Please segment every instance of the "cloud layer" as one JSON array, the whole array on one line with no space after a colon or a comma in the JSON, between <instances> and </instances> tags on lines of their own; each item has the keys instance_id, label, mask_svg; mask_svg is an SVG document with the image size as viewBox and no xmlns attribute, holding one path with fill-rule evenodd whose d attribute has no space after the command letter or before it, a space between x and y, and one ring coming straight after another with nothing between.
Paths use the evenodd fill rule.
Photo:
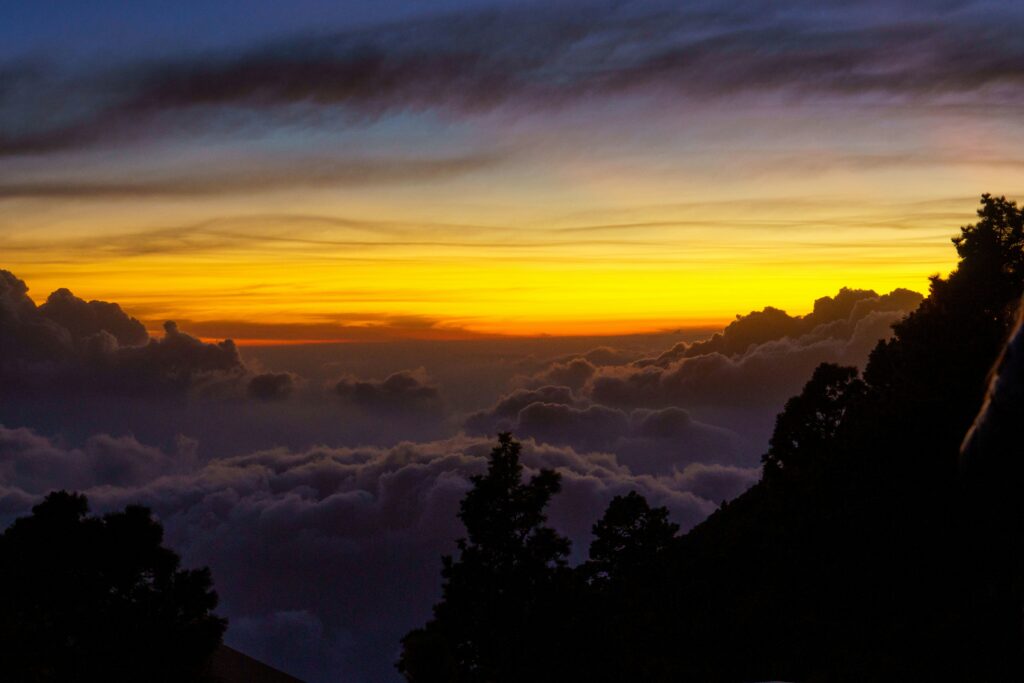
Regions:
<instances>
[{"instance_id":1,"label":"cloud layer","mask_svg":"<svg viewBox=\"0 0 1024 683\"><path fill-rule=\"evenodd\" d=\"M836 296L817 299L810 314L795 317L771 306L739 317L722 331L703 341L678 344L657 355L628 362L609 352L558 359L533 374L514 380L522 387L512 391L487 410L474 412L465 419L466 429L479 434L508 429L555 443L569 444L584 450L599 448L611 450L638 471L668 471L695 462L756 465L774 419L787 398L797 393L818 363L826 362L862 366L878 340L891 335L891 325L919 304L922 296L904 289L881 295L869 290L842 289Z\"/></svg>"},{"instance_id":2,"label":"cloud layer","mask_svg":"<svg viewBox=\"0 0 1024 683\"><path fill-rule=\"evenodd\" d=\"M605 346L586 351L580 342L432 342L431 348L339 345L318 350L297 347L244 360L232 343L206 344L167 322L163 339L151 339L140 322L111 302L85 301L60 288L38 307L28 296L26 283L0 270L0 390L8 400L0 403L0 519L10 520L55 487L83 490L100 511L138 502L152 507L167 527L168 540L190 564L210 564L231 625L227 642L311 681L387 681L401 634L425 619L438 592L438 559L462 532L454 514L472 475L482 470L496 431L511 429L523 442L527 469L555 468L563 475L563 489L550 508L552 523L573 539L577 560L588 545L590 528L613 496L635 490L671 510L673 520L687 529L759 479L758 461L775 413L821 361L859 364L892 323L921 300L914 293L845 290L817 301L811 314L800 317L769 308L740 317L718 335L653 353ZM457 412L453 403L490 406ZM403 370L414 356L423 367ZM542 357L530 349L559 349Z\"/></svg>"},{"instance_id":3,"label":"cloud layer","mask_svg":"<svg viewBox=\"0 0 1024 683\"><path fill-rule=\"evenodd\" d=\"M441 396L439 390L431 381L423 369L413 371L404 371L392 374L382 380L361 380L354 378L343 378L335 384L334 391L344 400L361 409L376 412L393 413L413 410L439 413L442 408Z\"/></svg>"},{"instance_id":4,"label":"cloud layer","mask_svg":"<svg viewBox=\"0 0 1024 683\"><path fill-rule=\"evenodd\" d=\"M135 501L153 507L167 528L168 540L192 564L211 564L225 613L232 619L229 641L313 681L331 680L342 672L346 681L377 681L390 670L397 636L426 617L438 590L439 554L451 551L460 530L455 517L458 501L469 487L468 477L483 470L491 440L465 437L419 444L404 443L391 448L314 448L300 453L277 449L200 464L190 457L185 443L180 452L169 456L129 438L94 437L82 448L68 448L25 429L0 429L0 505L8 519L55 485L85 489L96 509L107 510ZM635 476L608 454L586 454L527 441L523 452L527 468L556 467L563 475L563 489L552 509L552 521L585 549L589 527L613 496L635 489L672 510L673 518L689 527L707 515L721 498L734 495L753 482L757 472L724 468L697 468L669 477Z\"/></svg>"}]
</instances>

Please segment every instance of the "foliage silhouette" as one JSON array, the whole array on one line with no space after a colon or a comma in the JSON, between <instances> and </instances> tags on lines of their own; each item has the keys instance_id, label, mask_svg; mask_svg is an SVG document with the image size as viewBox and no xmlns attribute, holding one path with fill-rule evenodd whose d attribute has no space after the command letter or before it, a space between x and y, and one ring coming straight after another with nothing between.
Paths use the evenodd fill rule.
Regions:
<instances>
[{"instance_id":1,"label":"foliage silhouette","mask_svg":"<svg viewBox=\"0 0 1024 683\"><path fill-rule=\"evenodd\" d=\"M651 508L642 495L631 491L628 495L614 497L603 516L592 528L594 539L589 548L589 559L577 569L585 591L575 606L582 617L577 625L565 624L566 629L573 628L577 638L574 649L578 653L586 652L586 664L576 666L577 673L585 667L587 680L599 681L647 680L655 678L664 667L663 652L672 645L652 616L657 614L655 607L661 596L661 586L671 578L664 575L665 560L674 543L679 527L668 520L669 512L665 507ZM602 644L608 647L594 648L593 644Z\"/></svg>"},{"instance_id":2,"label":"foliage silhouette","mask_svg":"<svg viewBox=\"0 0 1024 683\"><path fill-rule=\"evenodd\" d=\"M520 459L520 444L504 433L490 455L487 472L472 479L473 487L461 503L459 517L466 527L467 538L458 540L459 558L443 557L443 600L434 608L434 618L424 628L410 633L403 639L404 651L398 665L409 681L528 681L527 672L539 667L536 662L552 660L550 627L557 622L554 614L562 598L572 592L566 561L570 548L570 542L546 525L545 508L560 486L560 474L544 469L524 484Z\"/></svg>"},{"instance_id":3,"label":"foliage silhouette","mask_svg":"<svg viewBox=\"0 0 1024 683\"><path fill-rule=\"evenodd\" d=\"M227 622L211 613L217 602L208 569L181 570L177 554L162 546L163 529L146 508L135 506L101 517L89 516L86 496L62 491L49 494L27 517L17 519L0 537L0 674L4 679L29 683L52 681L172 681L201 680L208 658L220 642Z\"/></svg>"},{"instance_id":4,"label":"foliage silhouette","mask_svg":"<svg viewBox=\"0 0 1024 683\"><path fill-rule=\"evenodd\" d=\"M589 549L589 559L581 569L593 582L602 583L607 587L636 581L658 561L660 555L669 548L679 528L676 524L669 522L667 507L651 508L644 497L633 491L625 496L614 497L604 515L593 527L594 540Z\"/></svg>"},{"instance_id":5,"label":"foliage silhouette","mask_svg":"<svg viewBox=\"0 0 1024 683\"><path fill-rule=\"evenodd\" d=\"M824 362L816 369L800 395L790 399L777 419L775 429L769 443L769 450L762 458L765 477L777 477L783 474L790 480L803 476L813 476L807 470L821 464L819 454L834 440L850 405L863 394L865 385L858 377L857 369Z\"/></svg>"},{"instance_id":6,"label":"foliage silhouette","mask_svg":"<svg viewBox=\"0 0 1024 683\"><path fill-rule=\"evenodd\" d=\"M513 527L530 537L556 485L542 489L526 525L518 506L518 446L503 434L487 476L476 481L461 510L472 544L461 543L462 562L445 561L445 597L428 626L405 637L401 667L410 681L554 680L553 671L567 680L624 681L736 681L776 679L816 681L1024 680L1022 612L1024 587L1024 507L1019 494L1023 469L1019 421L1009 435L976 437L971 469L959 467L960 445L984 398L988 372L999 356L1024 290L1024 214L1013 201L983 194L977 220L952 241L961 260L949 277L932 276L929 296L875 348L864 371L827 364L818 367L800 394L785 404L765 455L763 480L682 536L638 495L616 498L595 528L590 560L566 577L563 552L541 554L521 543L488 541L486 553L501 547L500 562L484 563L475 558L484 537L508 538ZM530 566L531 581L494 568ZM560 645L557 651L542 648L545 637ZM515 607L501 601L514 594Z\"/></svg>"}]
</instances>

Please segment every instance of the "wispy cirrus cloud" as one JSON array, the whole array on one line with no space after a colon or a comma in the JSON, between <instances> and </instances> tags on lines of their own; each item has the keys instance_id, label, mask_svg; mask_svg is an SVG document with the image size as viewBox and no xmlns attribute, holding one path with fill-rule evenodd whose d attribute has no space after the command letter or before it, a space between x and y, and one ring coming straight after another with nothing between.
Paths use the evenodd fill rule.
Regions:
<instances>
[{"instance_id":1,"label":"wispy cirrus cloud","mask_svg":"<svg viewBox=\"0 0 1024 683\"><path fill-rule=\"evenodd\" d=\"M253 161L242 168L233 168L218 172L194 172L146 173L141 177L124 175L98 179L93 178L49 176L41 180L0 179L0 199L138 199L204 196L296 189L306 189L430 182L437 182L490 168L501 162L501 156L495 153L439 158L323 160L309 159L293 164Z\"/></svg>"},{"instance_id":2,"label":"wispy cirrus cloud","mask_svg":"<svg viewBox=\"0 0 1024 683\"><path fill-rule=\"evenodd\" d=\"M10 83L0 95L0 121L13 122L0 137L0 155L24 155L149 136L296 122L319 126L329 112L351 122L406 112L434 111L461 117L498 109L531 111L571 105L591 99L651 92L698 100L747 94L776 94L799 98L864 98L877 102L917 102L935 106L1020 105L1019 85L1024 81L1024 54L1013 21L995 21L984 3L939 3L891 8L839 4L778 6L761 2L746 2L723 7L712 3L581 6L559 9L528 7L451 15L338 33L318 33L227 52L172 58L125 65L72 78L31 65L7 67ZM65 104L56 114L48 109L59 93ZM1008 20L1016 11L1000 7Z\"/></svg>"}]
</instances>

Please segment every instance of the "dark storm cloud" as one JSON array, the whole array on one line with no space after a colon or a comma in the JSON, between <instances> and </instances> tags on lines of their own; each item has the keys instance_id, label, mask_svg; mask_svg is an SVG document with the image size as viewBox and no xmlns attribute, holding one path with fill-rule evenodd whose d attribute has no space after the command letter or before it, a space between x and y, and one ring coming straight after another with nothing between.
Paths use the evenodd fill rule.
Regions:
<instances>
[{"instance_id":1,"label":"dark storm cloud","mask_svg":"<svg viewBox=\"0 0 1024 683\"><path fill-rule=\"evenodd\" d=\"M79 484L99 512L134 502L151 506L166 526L168 543L182 553L186 564L210 564L225 614L232 619L227 641L267 657L269 662L312 681L341 680L360 682L388 680L398 636L427 617L438 590L439 555L452 550L454 539L463 533L455 517L459 500L469 488L468 476L482 472L492 440L462 437L429 443L403 443L391 448L314 448L304 451L270 450L198 464L181 454L167 456L127 438L96 436L83 448L67 447L28 431L0 429L0 508L9 513L25 511L49 486ZM720 491L689 471L672 477L636 476L607 454L584 455L573 450L525 441L523 461L530 473L542 467L556 467L563 475L563 489L552 504L551 523L572 537L578 553L587 547L590 526L612 497L636 489L656 504L669 506L673 519L687 529L712 511L717 504L681 487L688 479L703 490ZM140 460L139 470L106 485L89 487L120 467L121 456L131 454Z\"/></svg>"},{"instance_id":2,"label":"dark storm cloud","mask_svg":"<svg viewBox=\"0 0 1024 683\"><path fill-rule=\"evenodd\" d=\"M783 7L768 2L701 3L680 7L675 3L618 3L555 9L532 7L450 16L331 35L323 33L243 50L151 62L76 78L20 69L0 101L0 154L28 154L185 130L213 130L254 124L245 112L262 112L269 120L318 122L326 109L355 121L399 112L438 111L463 115L499 108L545 109L585 99L649 91L696 99L773 91L801 97L862 97L884 102L915 101L943 106L964 105L968 94L992 104L1020 105L1019 85L1024 81L1024 48L1018 38L1019 9L978 2L851 6L845 3L799 3ZM65 105L58 114L50 108L63 97Z\"/></svg>"}]
</instances>

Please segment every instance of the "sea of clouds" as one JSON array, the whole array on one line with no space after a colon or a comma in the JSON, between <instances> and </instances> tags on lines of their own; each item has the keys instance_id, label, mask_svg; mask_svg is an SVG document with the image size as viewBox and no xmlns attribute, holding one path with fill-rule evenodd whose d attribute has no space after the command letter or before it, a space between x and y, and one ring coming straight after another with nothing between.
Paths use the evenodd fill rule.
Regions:
<instances>
[{"instance_id":1,"label":"sea of clouds","mask_svg":"<svg viewBox=\"0 0 1024 683\"><path fill-rule=\"evenodd\" d=\"M54 488L84 491L97 512L139 502L151 507L166 527L168 543L191 565L210 565L229 625L227 643L310 681L381 681L397 677L392 667L401 634L425 621L439 593L440 555L451 552L462 530L454 514L473 474L482 472L497 431L512 431L523 443L526 469L554 468L562 474L562 490L551 505L550 522L573 540L576 560L585 556L591 526L612 497L636 489L687 529L754 483L775 415L822 361L863 366L871 349L922 297L902 289L888 294L846 289L818 300L806 317L768 308L742 316L712 337L656 347L664 336L576 349L506 341L435 342L388 352L388 345L344 345L243 353L231 342L205 343L169 321L156 339L115 303L85 301L60 288L37 306L23 281L0 270L0 518L10 522Z\"/></svg>"}]
</instances>

